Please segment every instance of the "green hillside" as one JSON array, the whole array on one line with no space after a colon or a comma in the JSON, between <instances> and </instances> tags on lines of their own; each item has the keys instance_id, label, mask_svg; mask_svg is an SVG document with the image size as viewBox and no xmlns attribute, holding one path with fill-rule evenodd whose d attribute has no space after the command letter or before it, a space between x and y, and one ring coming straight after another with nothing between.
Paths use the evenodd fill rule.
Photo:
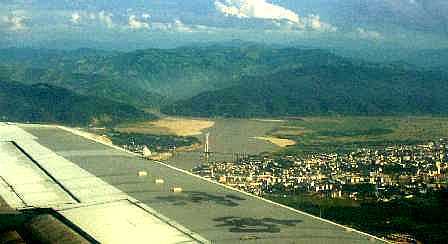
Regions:
<instances>
[{"instance_id":1,"label":"green hillside","mask_svg":"<svg viewBox=\"0 0 448 244\"><path fill-rule=\"evenodd\" d=\"M130 52L109 52L87 49L68 51L21 49L8 49L0 50L0 79L28 84L44 83L70 90L78 94L102 98L128 104L143 109L159 109L168 114L195 116L222 116L231 117L321 115L335 114L356 115L448 114L447 87L448 75L442 71L432 71L401 62L391 64L373 63L339 56L324 50L300 48L283 48L241 43L237 46L218 45L203 47L185 47L173 49L149 49Z\"/></svg>"},{"instance_id":2,"label":"green hillside","mask_svg":"<svg viewBox=\"0 0 448 244\"><path fill-rule=\"evenodd\" d=\"M0 119L4 121L38 122L51 123L60 123L74 125L85 125L100 126L111 125L122 122L129 121L155 119L154 115L146 113L129 105L110 101L109 100L79 95L65 89L46 84L27 85L5 82L0 82Z\"/></svg>"},{"instance_id":3,"label":"green hillside","mask_svg":"<svg viewBox=\"0 0 448 244\"><path fill-rule=\"evenodd\" d=\"M226 88L240 84L242 77L253 75L269 75L280 71L303 67L304 63L316 65L323 60L329 60L336 55L320 50L289 48L282 49L248 44L237 47L214 46L204 47L185 47L174 49L155 49L139 50L127 53L112 52L108 53L91 50L62 51L18 49L8 49L0 50L0 77L30 84L37 83L47 83L66 88L82 94L99 96L132 104L141 107L157 107L176 100L189 98L203 92Z\"/></svg>"},{"instance_id":4,"label":"green hillside","mask_svg":"<svg viewBox=\"0 0 448 244\"><path fill-rule=\"evenodd\" d=\"M341 114L346 115L394 115L427 114L444 115L448 114L448 78L444 73L410 69L405 66L397 65L386 65L357 62L347 59L331 56L327 59L316 58L322 61L318 64L305 60L302 68L297 68L281 71L271 75L246 77L241 80L240 85L216 91L204 92L190 99L179 101L164 108L163 113L196 116L253 117L288 116Z\"/></svg>"}]
</instances>

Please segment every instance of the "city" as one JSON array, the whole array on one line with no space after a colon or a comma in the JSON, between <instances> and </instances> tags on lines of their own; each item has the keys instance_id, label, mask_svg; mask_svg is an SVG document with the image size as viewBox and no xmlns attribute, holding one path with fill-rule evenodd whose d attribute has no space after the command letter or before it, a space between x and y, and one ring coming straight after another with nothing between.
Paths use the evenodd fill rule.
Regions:
<instances>
[{"instance_id":1,"label":"city","mask_svg":"<svg viewBox=\"0 0 448 244\"><path fill-rule=\"evenodd\" d=\"M357 200L376 200L385 202L399 198L411 198L417 194L424 194L430 191L436 191L447 186L448 141L440 138L440 140L417 145L398 145L375 150L362 148L356 151L344 154L317 154L300 157L292 155L280 156L251 156L232 162L212 162L195 167L192 172L239 189L258 195L269 193L295 194L301 192L317 194L323 198L343 198Z\"/></svg>"}]
</instances>

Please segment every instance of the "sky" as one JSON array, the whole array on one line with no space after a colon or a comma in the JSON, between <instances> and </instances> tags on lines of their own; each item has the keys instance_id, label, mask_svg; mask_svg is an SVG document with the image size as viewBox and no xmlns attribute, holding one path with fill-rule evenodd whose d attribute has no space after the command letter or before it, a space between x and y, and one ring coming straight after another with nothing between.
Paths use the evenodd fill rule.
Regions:
<instances>
[{"instance_id":1,"label":"sky","mask_svg":"<svg viewBox=\"0 0 448 244\"><path fill-rule=\"evenodd\" d=\"M285 45L303 45L325 47L354 46L421 48L448 48L448 0L442 0L0 0L0 46L30 46L71 48L88 47L127 49L153 47L171 47L196 43L227 42L233 40L251 41Z\"/></svg>"}]
</instances>

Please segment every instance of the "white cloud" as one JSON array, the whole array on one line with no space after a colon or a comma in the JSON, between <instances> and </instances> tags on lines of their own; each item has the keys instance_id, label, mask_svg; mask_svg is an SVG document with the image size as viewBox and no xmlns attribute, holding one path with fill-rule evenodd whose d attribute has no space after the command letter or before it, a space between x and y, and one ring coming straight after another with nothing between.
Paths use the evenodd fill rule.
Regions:
<instances>
[{"instance_id":1,"label":"white cloud","mask_svg":"<svg viewBox=\"0 0 448 244\"><path fill-rule=\"evenodd\" d=\"M376 40L383 39L383 35L377 31L367 30L363 28L358 28L357 27L356 32L359 38L364 39L371 39Z\"/></svg>"},{"instance_id":2,"label":"white cloud","mask_svg":"<svg viewBox=\"0 0 448 244\"><path fill-rule=\"evenodd\" d=\"M175 20L173 24L173 29L179 32L193 32L193 28L184 24L184 23L179 20Z\"/></svg>"},{"instance_id":3,"label":"white cloud","mask_svg":"<svg viewBox=\"0 0 448 244\"><path fill-rule=\"evenodd\" d=\"M171 23L157 22L152 22L151 25L151 29L153 30L168 31L171 27Z\"/></svg>"},{"instance_id":4,"label":"white cloud","mask_svg":"<svg viewBox=\"0 0 448 244\"><path fill-rule=\"evenodd\" d=\"M152 29L157 30L167 31L186 32L193 32L193 28L184 24L184 23L179 20L174 20L174 22L155 22L151 24Z\"/></svg>"},{"instance_id":5,"label":"white cloud","mask_svg":"<svg viewBox=\"0 0 448 244\"><path fill-rule=\"evenodd\" d=\"M321 21L320 16L319 15L311 14L306 17L301 17L292 10L270 3L265 0L215 0L215 8L221 13L227 16L233 16L239 18L246 18L265 19L272 20L277 26L292 29L296 28L318 31L333 32L337 30L337 28L328 23Z\"/></svg>"},{"instance_id":6,"label":"white cloud","mask_svg":"<svg viewBox=\"0 0 448 244\"><path fill-rule=\"evenodd\" d=\"M149 29L154 30L171 32L175 32L192 33L196 32L210 33L218 30L217 28L208 26L200 25L189 25L184 23L180 20L177 19L172 22L152 22Z\"/></svg>"},{"instance_id":7,"label":"white cloud","mask_svg":"<svg viewBox=\"0 0 448 244\"><path fill-rule=\"evenodd\" d=\"M322 22L319 15L318 15L311 14L307 16L309 17L303 18L304 26L310 29L318 31L333 32L334 32L338 29L337 28L330 24L325 22Z\"/></svg>"},{"instance_id":8,"label":"white cloud","mask_svg":"<svg viewBox=\"0 0 448 244\"><path fill-rule=\"evenodd\" d=\"M91 20L95 20L96 18L96 14L94 13L89 13L88 16Z\"/></svg>"},{"instance_id":9,"label":"white cloud","mask_svg":"<svg viewBox=\"0 0 448 244\"><path fill-rule=\"evenodd\" d=\"M148 23L144 21L138 20L136 16L134 15L130 15L128 20L128 24L131 29L149 29L149 23ZM149 16L148 17L149 19Z\"/></svg>"},{"instance_id":10,"label":"white cloud","mask_svg":"<svg viewBox=\"0 0 448 244\"><path fill-rule=\"evenodd\" d=\"M137 30L146 30L176 32L182 32L186 33L193 32L210 32L216 30L216 28L200 25L192 25L183 23L180 19L176 19L170 22L164 22L150 21L151 16L147 13L137 14L129 14L125 22L113 21L113 14L104 11L96 12L77 11L70 14L70 22L74 24L78 24L87 27L96 25L100 23L110 28L128 29Z\"/></svg>"},{"instance_id":11,"label":"white cloud","mask_svg":"<svg viewBox=\"0 0 448 244\"><path fill-rule=\"evenodd\" d=\"M19 31L26 30L27 28L25 21L27 20L27 17L24 15L17 12L13 12L11 15L7 16L3 16L1 20L2 20L3 23L7 25L8 29L12 31Z\"/></svg>"},{"instance_id":12,"label":"white cloud","mask_svg":"<svg viewBox=\"0 0 448 244\"><path fill-rule=\"evenodd\" d=\"M70 21L74 24L79 24L81 20L81 17L80 13L76 12L75 12L71 14L71 18Z\"/></svg>"},{"instance_id":13,"label":"white cloud","mask_svg":"<svg viewBox=\"0 0 448 244\"><path fill-rule=\"evenodd\" d=\"M94 12L76 11L77 12L73 12L70 16L70 22L77 25L80 24L101 24L107 27L107 28L111 28L115 27L115 24L112 18L114 14L103 11L98 12Z\"/></svg>"},{"instance_id":14,"label":"white cloud","mask_svg":"<svg viewBox=\"0 0 448 244\"><path fill-rule=\"evenodd\" d=\"M262 19L283 20L287 20L292 22L299 23L300 19L298 15L294 12L281 6L269 3L264 0L215 0L215 6L218 11L228 16L235 16L239 18L257 18Z\"/></svg>"},{"instance_id":15,"label":"white cloud","mask_svg":"<svg viewBox=\"0 0 448 244\"><path fill-rule=\"evenodd\" d=\"M76 25L91 26L97 26L99 25L104 26L108 28L112 28L117 27L117 24L115 23L113 17L115 16L111 13L103 10L98 12L82 11L76 11L71 13L69 17L70 18L69 20L72 24Z\"/></svg>"},{"instance_id":16,"label":"white cloud","mask_svg":"<svg viewBox=\"0 0 448 244\"><path fill-rule=\"evenodd\" d=\"M104 24L109 28L115 27L112 19L113 14L105 12L106 11L100 11L98 14L98 18L100 22Z\"/></svg>"}]
</instances>

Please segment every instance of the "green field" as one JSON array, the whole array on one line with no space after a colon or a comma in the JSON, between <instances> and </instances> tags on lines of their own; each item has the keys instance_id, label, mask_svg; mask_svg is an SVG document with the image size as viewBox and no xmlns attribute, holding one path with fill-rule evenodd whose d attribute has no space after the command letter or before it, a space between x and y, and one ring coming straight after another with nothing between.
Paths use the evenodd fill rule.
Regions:
<instances>
[{"instance_id":1,"label":"green field","mask_svg":"<svg viewBox=\"0 0 448 244\"><path fill-rule=\"evenodd\" d=\"M289 147L281 152L298 154L318 152L343 152L355 150L361 147L378 147L397 144L413 144L448 137L448 117L436 117L423 116L419 117L309 117L289 119L286 123L271 131L270 134L277 137L295 140L297 145Z\"/></svg>"}]
</instances>

